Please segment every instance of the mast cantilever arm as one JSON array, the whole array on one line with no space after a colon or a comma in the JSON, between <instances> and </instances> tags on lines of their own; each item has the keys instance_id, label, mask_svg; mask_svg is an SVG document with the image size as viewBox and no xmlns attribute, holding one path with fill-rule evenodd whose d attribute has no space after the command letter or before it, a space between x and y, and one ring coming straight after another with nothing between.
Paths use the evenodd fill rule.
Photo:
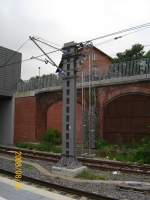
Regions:
<instances>
[{"instance_id":1,"label":"mast cantilever arm","mask_svg":"<svg viewBox=\"0 0 150 200\"><path fill-rule=\"evenodd\" d=\"M41 62L45 62L45 64L48 64L49 62L50 61L45 58L45 60L41 59L37 57L32 56L31 59L35 59L41 61Z\"/></svg>"},{"instance_id":2,"label":"mast cantilever arm","mask_svg":"<svg viewBox=\"0 0 150 200\"><path fill-rule=\"evenodd\" d=\"M62 49L55 47L47 43L40 40L36 38L34 38L35 40L48 46L56 50L61 51L62 51Z\"/></svg>"},{"instance_id":3,"label":"mast cantilever arm","mask_svg":"<svg viewBox=\"0 0 150 200\"><path fill-rule=\"evenodd\" d=\"M35 40L37 40L33 37L29 36L29 38L32 42L33 40L33 42L42 52L48 59L50 63L54 66L58 68L57 64L48 56L49 55L45 53L45 52L38 44Z\"/></svg>"}]
</instances>

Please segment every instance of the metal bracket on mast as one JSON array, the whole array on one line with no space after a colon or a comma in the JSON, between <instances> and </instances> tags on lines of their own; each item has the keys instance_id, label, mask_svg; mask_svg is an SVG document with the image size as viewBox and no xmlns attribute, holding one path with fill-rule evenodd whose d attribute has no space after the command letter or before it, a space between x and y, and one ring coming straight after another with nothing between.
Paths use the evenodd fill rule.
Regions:
<instances>
[{"instance_id":1,"label":"metal bracket on mast","mask_svg":"<svg viewBox=\"0 0 150 200\"><path fill-rule=\"evenodd\" d=\"M53 46L46 43L38 39L37 39L34 37L29 36L30 40L33 41L33 42L42 52L48 59L49 60L45 59L44 63L45 61L45 64L51 63L50 64L57 68L56 71L56 73L63 74L64 74L63 70L61 68L59 63L59 67L50 57L40 46L36 41L38 41L42 43L46 44L51 47L57 50L61 50L60 51L62 50L55 47L53 47ZM37 59L41 61L44 61L42 59L36 58ZM33 57L32 57L33 59L35 58Z\"/></svg>"},{"instance_id":2,"label":"metal bracket on mast","mask_svg":"<svg viewBox=\"0 0 150 200\"><path fill-rule=\"evenodd\" d=\"M48 62L50 61L46 59L44 60L37 57L32 56L31 59L35 59L45 63L46 64L50 63Z\"/></svg>"},{"instance_id":3,"label":"metal bracket on mast","mask_svg":"<svg viewBox=\"0 0 150 200\"><path fill-rule=\"evenodd\" d=\"M37 39L34 37L29 36L30 40L33 41L33 42L42 52L48 59L49 63L56 67L57 68L58 68L57 64L51 59L49 55L45 53L45 52L39 45L36 41L40 41L41 40Z\"/></svg>"}]
</instances>

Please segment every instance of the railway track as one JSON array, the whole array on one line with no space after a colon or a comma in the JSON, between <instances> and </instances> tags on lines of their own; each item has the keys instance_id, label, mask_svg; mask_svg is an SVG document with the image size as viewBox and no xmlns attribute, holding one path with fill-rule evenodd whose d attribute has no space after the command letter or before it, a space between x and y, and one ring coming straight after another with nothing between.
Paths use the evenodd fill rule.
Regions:
<instances>
[{"instance_id":1,"label":"railway track","mask_svg":"<svg viewBox=\"0 0 150 200\"><path fill-rule=\"evenodd\" d=\"M117 161L113 161L105 160L94 159L82 157L78 157L79 161L83 163L86 166L96 169L108 171L119 171L128 173L143 174L150 175L150 165L141 165L143 166L132 164L128 164ZM0 146L0 153L10 154L14 155L15 151L20 151L22 152L24 157L34 159L42 160L56 163L60 158L60 155L43 152L39 152L35 151L22 149L13 147L8 147Z\"/></svg>"},{"instance_id":2,"label":"railway track","mask_svg":"<svg viewBox=\"0 0 150 200\"><path fill-rule=\"evenodd\" d=\"M44 181L42 180L29 177L23 175L23 179L21 180L26 181L27 181L31 183L35 184L39 186L45 187L49 189L54 189L58 191L61 191L66 193L66 195L69 194L73 194L78 196L81 197L81 196L88 197L88 199L92 199L105 200L118 200L120 199L105 196L100 194L94 193L89 192L74 188L72 188L68 186L68 187L57 184L55 184L51 182ZM0 173L4 174L10 177L15 177L15 173L5 170L0 169Z\"/></svg>"}]
</instances>

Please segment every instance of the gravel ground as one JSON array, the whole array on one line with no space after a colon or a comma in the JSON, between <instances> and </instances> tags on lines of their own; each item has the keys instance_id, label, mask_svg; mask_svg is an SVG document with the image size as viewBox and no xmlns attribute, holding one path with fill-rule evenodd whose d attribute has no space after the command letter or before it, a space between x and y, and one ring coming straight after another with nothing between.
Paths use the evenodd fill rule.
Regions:
<instances>
[{"instance_id":1,"label":"gravel ground","mask_svg":"<svg viewBox=\"0 0 150 200\"><path fill-rule=\"evenodd\" d=\"M146 193L130 190L122 189L120 190L116 184L110 184L109 181L104 183L105 182L94 181L96 182L90 181L83 182L79 180L74 182L71 180L67 180L62 178L43 175L42 173L33 167L29 166L30 165L23 164L22 170L24 175L27 176L38 179L59 184L73 188L77 188L79 189L97 193L111 197L114 197L123 200L150 200L150 193ZM115 180L120 180L122 176L122 180L127 180L131 179L133 182L133 180L148 181L150 180L150 177L141 176L133 175L129 174L129 175L122 174L121 173L120 178L116 179L116 177L115 176ZM0 158L0 169L6 169L13 172L15 171L14 161L7 160L2 158ZM47 169L51 171L51 166L53 165L49 163L44 161L35 161L39 163ZM112 180L114 180L114 176L112 176L112 174L107 173L107 176ZM103 173L101 172L95 171L97 172L95 173ZM103 172L104 174L107 172ZM33 162L34 161L30 162L33 163ZM137 179L135 178L138 177Z\"/></svg>"},{"instance_id":2,"label":"gravel ground","mask_svg":"<svg viewBox=\"0 0 150 200\"><path fill-rule=\"evenodd\" d=\"M105 180L110 180L127 181L133 181L146 182L150 183L150 174L149 176L147 175L137 174L129 173L129 174L127 173L117 172L117 175L113 175L113 172L109 171L98 170L92 169L91 170L92 172L96 174L104 176L107 179ZM54 164L46 161L36 160L36 162L45 168L49 171L51 172L51 168L53 165ZM31 159L27 159L27 160L32 162L32 160Z\"/></svg>"}]
</instances>

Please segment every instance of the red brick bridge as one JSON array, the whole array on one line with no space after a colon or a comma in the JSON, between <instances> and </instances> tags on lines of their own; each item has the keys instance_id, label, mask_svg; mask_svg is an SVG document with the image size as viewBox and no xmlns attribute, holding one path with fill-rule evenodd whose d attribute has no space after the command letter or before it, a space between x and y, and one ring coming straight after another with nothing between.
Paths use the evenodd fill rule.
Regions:
<instances>
[{"instance_id":1,"label":"red brick bridge","mask_svg":"<svg viewBox=\"0 0 150 200\"><path fill-rule=\"evenodd\" d=\"M109 76L102 79L95 79L92 83L92 87L95 88L96 98L96 106L97 122L96 133L98 138L102 137L112 143L124 143L133 142L137 139L144 136L150 135L150 62L144 60L132 63L132 67L128 67L123 64L121 68L117 65L114 66L110 73L106 74ZM15 121L15 136L14 138L15 142L20 142L31 141L38 142L49 127L56 128L62 131L62 91L61 86L55 84L55 86L45 87L38 89L23 90L21 90L16 94ZM82 92L81 83L78 83L77 117L77 142L82 143L83 134L82 133ZM84 86L85 93L84 102L88 110L88 91L89 83L85 81Z\"/></svg>"}]
</instances>

